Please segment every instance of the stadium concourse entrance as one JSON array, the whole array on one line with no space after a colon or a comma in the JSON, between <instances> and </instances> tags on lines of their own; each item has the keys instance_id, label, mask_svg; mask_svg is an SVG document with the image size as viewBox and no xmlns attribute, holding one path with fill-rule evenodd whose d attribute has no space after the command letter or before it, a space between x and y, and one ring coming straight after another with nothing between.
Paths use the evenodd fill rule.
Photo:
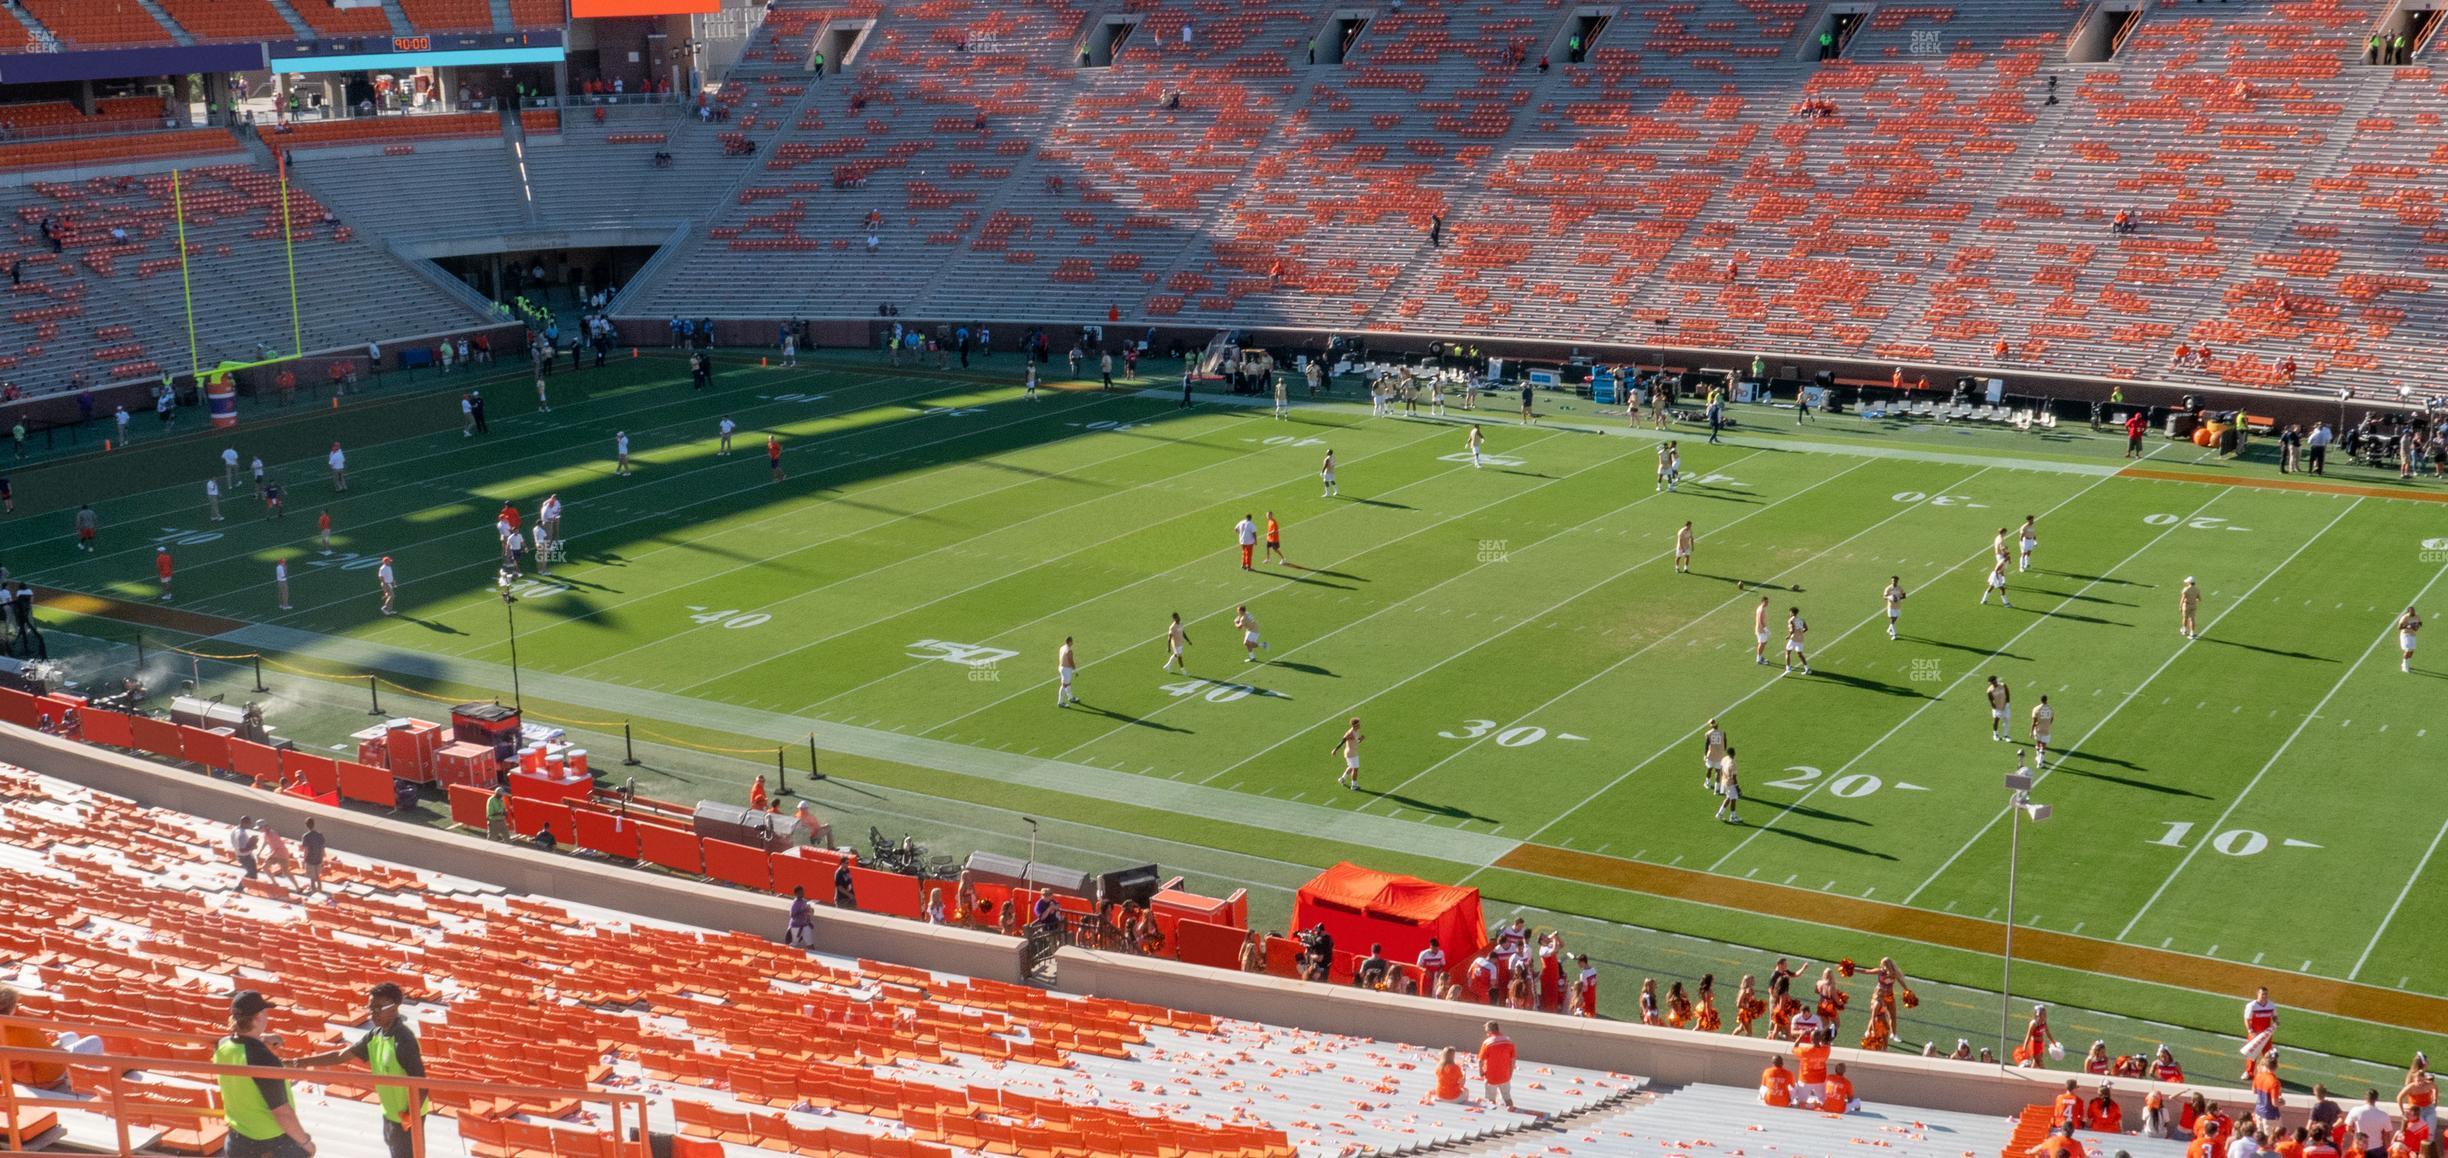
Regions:
<instances>
[{"instance_id":1,"label":"stadium concourse entrance","mask_svg":"<svg viewBox=\"0 0 2448 1158\"><path fill-rule=\"evenodd\" d=\"M597 311L593 299L602 294L608 302L610 295L626 284L657 251L653 245L616 245L589 247L560 247L531 245L434 256L430 259L448 274L495 302L509 307L522 298L531 306L567 319Z\"/></svg>"}]
</instances>

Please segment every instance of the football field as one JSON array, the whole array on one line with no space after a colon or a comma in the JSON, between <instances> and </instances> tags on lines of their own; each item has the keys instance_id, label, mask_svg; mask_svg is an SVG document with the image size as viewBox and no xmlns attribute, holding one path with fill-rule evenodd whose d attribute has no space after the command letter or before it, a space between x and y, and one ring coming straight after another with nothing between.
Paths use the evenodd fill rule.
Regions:
<instances>
[{"instance_id":1,"label":"football field","mask_svg":"<svg viewBox=\"0 0 2448 1158\"><path fill-rule=\"evenodd\" d=\"M2054 815L2021 825L2016 944L2060 994L2083 972L2241 1001L2256 981L2345 1022L2448 1028L2442 739L2448 639L2400 673L2396 617L2448 595L2448 488L2363 476L2315 482L2160 441L2136 470L2118 439L1925 429L1743 406L1724 446L1689 426L1661 437L1578 404L1525 428L1505 410L1373 418L1349 396L1277 419L1262 405L1070 387L1024 401L1011 357L977 375L913 373L850 358L794 371L728 363L708 393L656 358L555 381L555 411L535 414L501 381L490 434L463 438L446 395L411 422L315 413L259 436L286 445L287 519L232 498L226 523L204 522L200 489L225 440L207 436L22 474L4 562L48 589L104 597L95 616L156 600L154 546L172 546L180 624L199 651L260 652L313 671L364 670L501 691L513 648L496 579L495 510L561 496L568 558L516 588L520 693L540 714L618 720L746 750L812 738L839 778L1304 867L1347 858L1484 888L1493 914L1516 904L1781 949L1802 925L1870 960L1890 944L1989 955L2004 927L2010 813L2002 780L2027 750L2029 710L2048 696L2056 735L2032 795ZM1720 822L1701 775L1701 734L1715 717L1739 754L1742 823ZM2007 605L1980 602L1994 535L2033 515L2040 540L2031 571L2008 570ZM1291 562L1241 569L1233 525L1273 514ZM67 528L82 487L100 487L101 550L79 553ZM2012 688L2011 741L1993 741L1983 686L1993 675ZM1057 707L1055 653L1067 636L1077 646L1079 705ZM386 554L400 572L400 616L380 616L372 568ZM1784 619L1800 609L1811 674L1781 667ZM323 441L348 441L350 490L333 494L320 466ZM1365 738L1356 790L1331 748L1355 718ZM1186 675L1161 670L1172 613L1190 636ZM1658 438L1681 441L1680 486L1656 488ZM2178 591L2198 580L2200 639L2178 632ZM1775 630L1765 667L1753 662L1753 614L1764 597ZM1267 645L1248 663L1232 617L1246 605ZM1688 519L1698 542L1690 574L1673 568L1673 534ZM1892 577L1909 593L1892 641L1880 595ZM274 606L272 565L290 560L293 610ZM725 414L740 424L736 454L718 455L712 432ZM697 795L737 800L753 762L730 783L694 783ZM613 432L629 434L635 474L612 474ZM1469 461L1463 424L1484 420L1486 463ZM765 434L781 435L786 480L769 479ZM335 520L334 554L310 542L319 511ZM1341 494L1322 495L1317 467L1331 448Z\"/></svg>"}]
</instances>

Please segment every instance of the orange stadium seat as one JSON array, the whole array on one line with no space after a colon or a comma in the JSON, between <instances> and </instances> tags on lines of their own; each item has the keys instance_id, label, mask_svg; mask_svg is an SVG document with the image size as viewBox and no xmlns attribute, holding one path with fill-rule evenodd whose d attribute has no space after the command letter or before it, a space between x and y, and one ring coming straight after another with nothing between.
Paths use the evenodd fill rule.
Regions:
<instances>
[{"instance_id":1,"label":"orange stadium seat","mask_svg":"<svg viewBox=\"0 0 2448 1158\"><path fill-rule=\"evenodd\" d=\"M490 0L399 0L410 24L420 32L492 30L493 22Z\"/></svg>"},{"instance_id":2,"label":"orange stadium seat","mask_svg":"<svg viewBox=\"0 0 2448 1158\"><path fill-rule=\"evenodd\" d=\"M198 40L285 40L294 36L294 31L267 0L157 0L178 25Z\"/></svg>"},{"instance_id":3,"label":"orange stadium seat","mask_svg":"<svg viewBox=\"0 0 2448 1158\"><path fill-rule=\"evenodd\" d=\"M173 40L169 32L135 0L19 0L23 7L61 40L70 44L97 45L168 44Z\"/></svg>"},{"instance_id":4,"label":"orange stadium seat","mask_svg":"<svg viewBox=\"0 0 2448 1158\"><path fill-rule=\"evenodd\" d=\"M295 0L290 7L321 36L388 35L391 31L389 20L381 6L338 8L329 0Z\"/></svg>"}]
</instances>

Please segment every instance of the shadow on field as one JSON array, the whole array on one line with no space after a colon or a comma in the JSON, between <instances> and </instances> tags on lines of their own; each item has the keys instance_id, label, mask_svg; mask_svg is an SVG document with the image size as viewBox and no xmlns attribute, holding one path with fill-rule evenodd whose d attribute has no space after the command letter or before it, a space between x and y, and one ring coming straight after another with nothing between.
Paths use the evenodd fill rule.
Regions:
<instances>
[{"instance_id":1,"label":"shadow on field","mask_svg":"<svg viewBox=\"0 0 2448 1158\"><path fill-rule=\"evenodd\" d=\"M1907 686L1888 683L1859 676L1823 671L1812 673L1817 679L1900 698L1925 699L1929 698L1922 692Z\"/></svg>"},{"instance_id":2,"label":"shadow on field","mask_svg":"<svg viewBox=\"0 0 2448 1158\"><path fill-rule=\"evenodd\" d=\"M1429 814L1448 817L1466 821L1480 821L1492 824L1501 823L1493 818L1479 815L1455 806L1433 804L1399 794L1363 787L1359 791L1390 804L1406 807Z\"/></svg>"},{"instance_id":3,"label":"shadow on field","mask_svg":"<svg viewBox=\"0 0 2448 1158\"><path fill-rule=\"evenodd\" d=\"M1340 678L1337 674L1324 668L1309 664L1289 661L1272 661L1269 666L1281 669L1330 678Z\"/></svg>"},{"instance_id":4,"label":"shadow on field","mask_svg":"<svg viewBox=\"0 0 2448 1158\"><path fill-rule=\"evenodd\" d=\"M1805 806L1799 803L1786 805L1785 811L1812 819L1870 827L1871 822L1854 817Z\"/></svg>"},{"instance_id":5,"label":"shadow on field","mask_svg":"<svg viewBox=\"0 0 2448 1158\"><path fill-rule=\"evenodd\" d=\"M2048 612L2034 612L2049 618L2068 620L2078 622L2110 626L2129 627L2135 626L2128 623L2068 612L2062 608Z\"/></svg>"},{"instance_id":6,"label":"shadow on field","mask_svg":"<svg viewBox=\"0 0 2448 1158\"><path fill-rule=\"evenodd\" d=\"M2123 586L2136 586L2148 589L2155 589L2157 585L2148 583L2105 576L2098 576L2069 572L2047 572L2057 576L2089 583L2108 584Z\"/></svg>"},{"instance_id":7,"label":"shadow on field","mask_svg":"<svg viewBox=\"0 0 2448 1158\"><path fill-rule=\"evenodd\" d=\"M2201 641L2203 642L2285 658L2297 659L2332 664L2341 663L2339 660L2298 651L2290 651L2234 641L2222 638L2210 637Z\"/></svg>"},{"instance_id":8,"label":"shadow on field","mask_svg":"<svg viewBox=\"0 0 2448 1158\"><path fill-rule=\"evenodd\" d=\"M1074 700L1072 707L1088 713L1124 723L1171 733L1186 734L1196 734L1191 730L1162 723L1146 718L1133 716L1100 707L1091 706L1082 701Z\"/></svg>"},{"instance_id":9,"label":"shadow on field","mask_svg":"<svg viewBox=\"0 0 2448 1158\"><path fill-rule=\"evenodd\" d=\"M1406 504L1387 501L1362 498L1353 498L1353 502L1374 507L1401 510L1413 510L1416 509Z\"/></svg>"},{"instance_id":10,"label":"shadow on field","mask_svg":"<svg viewBox=\"0 0 2448 1158\"><path fill-rule=\"evenodd\" d=\"M402 614L397 617L407 622L414 624L436 633L454 635L467 635L464 631L433 620L421 619L408 615Z\"/></svg>"},{"instance_id":11,"label":"shadow on field","mask_svg":"<svg viewBox=\"0 0 2448 1158\"><path fill-rule=\"evenodd\" d=\"M1360 582L1369 581L1363 577L1326 568L1315 568L1294 564L1285 563L1285 567L1307 573Z\"/></svg>"},{"instance_id":12,"label":"shadow on field","mask_svg":"<svg viewBox=\"0 0 2448 1158\"><path fill-rule=\"evenodd\" d=\"M1110 489L1109 485L1091 480L1013 463L988 460L980 460L974 464L989 469L1036 479L1061 482L1100 489ZM1159 439L1159 441L1189 445L1197 444L1196 440Z\"/></svg>"},{"instance_id":13,"label":"shadow on field","mask_svg":"<svg viewBox=\"0 0 2448 1158\"><path fill-rule=\"evenodd\" d=\"M2101 604L2109 606L2128 607L2138 606L2135 604L2112 600L2096 596L2075 593L2066 595L2066 600Z\"/></svg>"},{"instance_id":14,"label":"shadow on field","mask_svg":"<svg viewBox=\"0 0 2448 1158\"><path fill-rule=\"evenodd\" d=\"M1300 575L1281 572L1273 572L1274 576L1282 580L1307 585L1317 586L1337 590L1351 591L1357 589L1349 585L1331 582L1323 579L1311 578Z\"/></svg>"},{"instance_id":15,"label":"shadow on field","mask_svg":"<svg viewBox=\"0 0 2448 1158\"><path fill-rule=\"evenodd\" d=\"M939 525L945 523L941 518L924 512L905 511L884 505L866 502L844 496L838 496L829 501L841 506L886 516L898 520L908 520Z\"/></svg>"},{"instance_id":16,"label":"shadow on field","mask_svg":"<svg viewBox=\"0 0 2448 1158\"><path fill-rule=\"evenodd\" d=\"M1744 590L1765 592L1774 591L1800 593L1801 588L1779 584L1755 582L1744 580L1739 577L1719 575L1694 571L1690 573L1698 578L1718 581L1744 584Z\"/></svg>"},{"instance_id":17,"label":"shadow on field","mask_svg":"<svg viewBox=\"0 0 2448 1158\"><path fill-rule=\"evenodd\" d=\"M2213 799L2203 794L2165 784L2104 773L2086 771L2065 765L2061 760L2055 770L2080 777L2129 787L2171 796L2179 796L2202 800Z\"/></svg>"},{"instance_id":18,"label":"shadow on field","mask_svg":"<svg viewBox=\"0 0 2448 1158\"><path fill-rule=\"evenodd\" d=\"M2077 757L2096 763L2122 768L2138 772L2147 770L2143 766L2118 758L2071 748L2056 749L2060 757Z\"/></svg>"},{"instance_id":19,"label":"shadow on field","mask_svg":"<svg viewBox=\"0 0 2448 1158\"><path fill-rule=\"evenodd\" d=\"M1758 827L1754 830L1762 834L1774 835L1838 851L1889 861L1897 861L1895 856L1848 843L1781 828Z\"/></svg>"}]
</instances>

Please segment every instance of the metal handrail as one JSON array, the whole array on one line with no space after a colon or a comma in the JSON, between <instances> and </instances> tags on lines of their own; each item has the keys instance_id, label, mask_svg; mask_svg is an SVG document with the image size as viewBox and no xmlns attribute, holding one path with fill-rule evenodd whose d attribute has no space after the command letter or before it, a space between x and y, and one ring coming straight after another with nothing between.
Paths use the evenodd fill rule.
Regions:
<instances>
[{"instance_id":1,"label":"metal handrail","mask_svg":"<svg viewBox=\"0 0 2448 1158\"><path fill-rule=\"evenodd\" d=\"M323 1071L311 1069L233 1065L131 1055L97 1054L0 1044L0 1074L14 1061L41 1062L79 1068L103 1068L105 1092L121 1158L133 1157L123 1074L132 1070L206 1077L243 1077L294 1080ZM497 1097L604 1101L610 1108L610 1127L615 1147L629 1158L650 1158L644 1094L577 1088L514 1086L459 1079L397 1077L351 1071L346 1085L403 1086L418 1105L434 1092ZM94 1100L66 1095L19 1094L13 1081L0 1081L0 1142L13 1152L24 1148L16 1113L23 1106L56 1106L92 1112ZM141 1040L174 1039L180 1044L219 1041L217 1036L179 1031L132 1030L125 1027L21 1017L1 1017L0 1023ZM134 1104L147 1117L182 1117L209 1121L225 1117L221 1109L140 1101ZM406 1117L413 1155L424 1156L426 1113ZM636 1139L627 1137L625 1107L634 1109L637 1124Z\"/></svg>"}]
</instances>

